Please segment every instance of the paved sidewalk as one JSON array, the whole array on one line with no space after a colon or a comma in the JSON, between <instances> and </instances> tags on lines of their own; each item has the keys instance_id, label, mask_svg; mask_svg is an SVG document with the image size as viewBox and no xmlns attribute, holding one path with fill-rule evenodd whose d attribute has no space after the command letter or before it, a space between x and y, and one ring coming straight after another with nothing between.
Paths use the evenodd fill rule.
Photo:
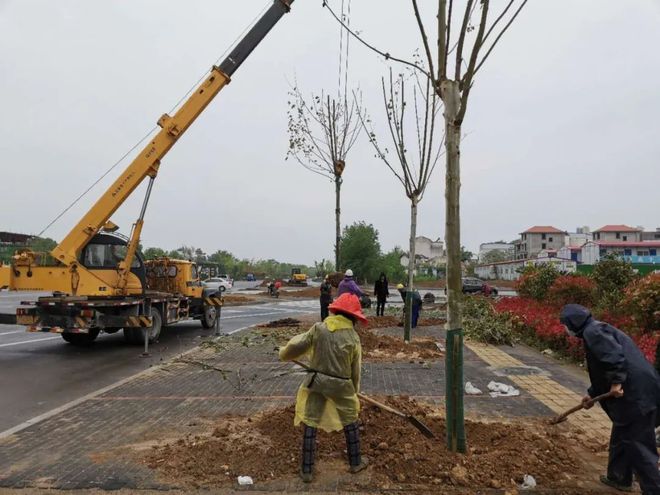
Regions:
<instances>
[{"instance_id":1,"label":"paved sidewalk","mask_svg":"<svg viewBox=\"0 0 660 495\"><path fill-rule=\"evenodd\" d=\"M282 342L262 329L251 329L228 337L188 353L56 415L37 423L0 440L0 488L113 489L170 489L176 487L160 480L153 471L126 453L128 449L146 449L158 442L183 436L208 432L217 418L227 415L248 415L265 409L292 404L301 379L300 373L291 364L278 362L275 347ZM465 379L486 392L486 384L492 380L514 385L522 391L519 397L493 398L487 395L465 397L467 416L499 420L527 417L551 416L577 403L587 386L586 375L574 367L563 365L526 347L507 348L468 343L465 349ZM444 403L444 361L422 362L364 362L362 386L365 393L379 395L407 395L439 405ZM600 442L606 442L610 426L603 413L595 408L574 418L575 424L589 420L589 435ZM417 335L431 335L442 339L443 331L436 326L417 330ZM400 333L401 329L388 329L385 333Z\"/></svg>"}]
</instances>

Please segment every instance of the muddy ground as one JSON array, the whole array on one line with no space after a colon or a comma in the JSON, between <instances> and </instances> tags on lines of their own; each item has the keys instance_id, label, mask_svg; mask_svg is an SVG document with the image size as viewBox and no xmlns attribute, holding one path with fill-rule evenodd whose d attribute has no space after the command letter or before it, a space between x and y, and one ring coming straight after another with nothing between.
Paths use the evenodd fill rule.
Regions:
<instances>
[{"instance_id":1,"label":"muddy ground","mask_svg":"<svg viewBox=\"0 0 660 495\"><path fill-rule=\"evenodd\" d=\"M490 489L507 489L519 486L525 474L531 474L543 489L576 487L579 474L584 479L583 463L579 452L585 448L567 430L549 426L542 419L513 424L467 421L468 452L464 455L448 452L444 445L445 420L433 414L432 408L404 397L381 399L393 406L414 414L433 430L438 438L429 440L402 419L371 406L364 407L360 415L362 451L370 459L370 467L362 474L347 479L349 484L354 480L371 488L390 489L420 486L434 487L446 494L445 488ZM210 435L183 438L174 442L152 447L151 451L140 454L141 462L154 469L165 479L193 487L222 487L234 484L237 476L250 475L258 486L273 481L291 479L297 476L300 459L301 429L293 426L294 409L290 407L268 411L251 418L227 417L219 421ZM344 475L346 467L344 437L342 433L319 433L316 469L321 478Z\"/></svg>"},{"instance_id":2,"label":"muddy ground","mask_svg":"<svg viewBox=\"0 0 660 495\"><path fill-rule=\"evenodd\" d=\"M413 337L410 343L406 344L403 340L402 331L400 336L383 335L377 331L384 328L396 327L401 318L391 316L371 317L367 326L359 326L357 332L360 337L362 347L363 359L367 361L425 361L443 358L444 354L442 350L434 339L430 337ZM256 330L263 337L275 339L278 345L284 345L291 337L308 330L316 321L309 318L300 320L288 318L258 326ZM428 318L423 322L432 325L444 320Z\"/></svg>"}]
</instances>

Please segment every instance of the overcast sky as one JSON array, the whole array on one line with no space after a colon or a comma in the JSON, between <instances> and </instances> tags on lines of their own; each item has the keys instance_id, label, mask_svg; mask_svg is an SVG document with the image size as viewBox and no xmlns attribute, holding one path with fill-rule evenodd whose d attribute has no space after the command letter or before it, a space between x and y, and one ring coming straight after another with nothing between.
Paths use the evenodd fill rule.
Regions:
<instances>
[{"instance_id":1,"label":"overcast sky","mask_svg":"<svg viewBox=\"0 0 660 495\"><path fill-rule=\"evenodd\" d=\"M656 0L532 0L479 74L469 104L462 151L462 241L475 251L482 242L513 238L532 225L550 225L569 230L585 224L595 228L612 222L660 228L660 1ZM0 199L0 230L37 233L139 140L208 69L261 10L266 1L168 0L0 0ZM287 91L295 76L303 89L336 91L339 28L317 0L297 0L285 17L163 161L146 218L142 245L172 249L186 243L210 252L224 248L238 256L307 263L332 256L334 233L334 193L332 184L285 158L288 143L286 113ZM410 211L401 186L374 157L369 142L363 138L349 156L344 185L342 225L363 219L378 228L383 249L407 245ZM352 25L370 41L393 54L408 58L420 43L409 1L362 0L353 2ZM351 82L362 87L369 112L374 119L382 118L380 79L389 65L356 43L351 46ZM444 166L438 168L420 209L418 234L444 238ZM60 240L129 162L119 167L44 235ZM113 218L126 234L139 211L142 194L137 192ZM434 12L424 12L430 27Z\"/></svg>"}]
</instances>

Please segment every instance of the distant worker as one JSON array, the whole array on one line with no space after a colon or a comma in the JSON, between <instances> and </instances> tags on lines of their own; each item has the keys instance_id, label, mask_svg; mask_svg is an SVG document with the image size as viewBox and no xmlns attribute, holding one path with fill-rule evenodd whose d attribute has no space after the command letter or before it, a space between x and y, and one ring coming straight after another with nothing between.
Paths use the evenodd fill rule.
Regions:
<instances>
[{"instance_id":1,"label":"distant worker","mask_svg":"<svg viewBox=\"0 0 660 495\"><path fill-rule=\"evenodd\" d=\"M346 270L344 278L339 284L337 292L337 296L347 293L353 294L359 298L362 298L364 294L356 283L353 278L353 271L350 269Z\"/></svg>"},{"instance_id":2,"label":"distant worker","mask_svg":"<svg viewBox=\"0 0 660 495\"><path fill-rule=\"evenodd\" d=\"M332 300L332 286L329 281L329 277L330 276L326 275L320 287L320 299L321 317L321 321L328 317L329 313L328 307Z\"/></svg>"},{"instance_id":3,"label":"distant worker","mask_svg":"<svg viewBox=\"0 0 660 495\"><path fill-rule=\"evenodd\" d=\"M374 290L374 294L377 299L377 316L383 316L386 301L389 294L388 285L388 281L386 275L382 271L378 279L375 283Z\"/></svg>"},{"instance_id":4,"label":"distant worker","mask_svg":"<svg viewBox=\"0 0 660 495\"><path fill-rule=\"evenodd\" d=\"M359 300L355 295L345 293L340 296L328 307L332 314L322 322L314 324L306 333L293 337L284 348L279 349L280 360L295 360L308 354L310 371L299 387L296 402L294 425L304 425L301 469L300 474L303 482L311 482L313 478L317 428L330 432L344 430L347 447L348 460L351 473L356 473L367 467L369 459L361 456L358 419L360 404L357 394L360 389L361 365L361 346L359 337L355 330L355 325L360 322L365 324L367 320L362 312Z\"/></svg>"},{"instance_id":5,"label":"distant worker","mask_svg":"<svg viewBox=\"0 0 660 495\"><path fill-rule=\"evenodd\" d=\"M416 328L418 323L419 317L423 302L422 297L416 289L413 289L412 294L412 311L411 328ZM398 284L397 287L401 295L402 299L404 303L404 318L406 314L406 306L407 288L402 284Z\"/></svg>"},{"instance_id":6,"label":"distant worker","mask_svg":"<svg viewBox=\"0 0 660 495\"><path fill-rule=\"evenodd\" d=\"M610 392L614 397L601 401L601 406L613 423L609 447L607 474L600 477L601 482L622 491L632 491L633 473L637 476L643 495L660 495L660 478L655 433L657 404L660 397L660 386L658 374L629 336L609 324L595 320L587 308L576 304L567 304L561 311L560 320L569 335L579 338L583 341L591 384L587 394L582 400L586 410L593 406L589 399Z\"/></svg>"}]
</instances>

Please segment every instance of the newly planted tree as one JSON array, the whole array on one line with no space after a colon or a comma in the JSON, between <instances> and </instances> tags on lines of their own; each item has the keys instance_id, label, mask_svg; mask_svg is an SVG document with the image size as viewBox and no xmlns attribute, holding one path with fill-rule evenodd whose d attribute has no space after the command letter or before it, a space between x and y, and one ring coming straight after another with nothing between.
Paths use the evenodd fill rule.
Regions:
<instances>
[{"instance_id":1,"label":"newly planted tree","mask_svg":"<svg viewBox=\"0 0 660 495\"><path fill-rule=\"evenodd\" d=\"M394 56L390 52L375 47L361 38L324 2L335 19L350 33L359 39L362 43L388 60L402 63L418 71L430 80L434 90L444 104L445 143L446 155L445 190L445 231L447 255L447 286L448 292L446 381L447 443L450 450L464 452L466 448L464 427L462 359L463 341L461 303L462 294L460 228L460 146L462 127L468 106L469 97L477 75L503 36L521 12L528 0L509 0L495 3L495 9L491 10L491 0L438 0L436 9L432 12L421 12L417 0L411 0L427 62L426 66ZM428 37L425 19L431 16L437 38L436 46L432 47Z\"/></svg>"},{"instance_id":2,"label":"newly planted tree","mask_svg":"<svg viewBox=\"0 0 660 495\"><path fill-rule=\"evenodd\" d=\"M380 143L371 120L361 121L378 156L401 184L410 203L410 229L408 263L408 277L404 331L404 340L409 343L412 319L412 298L414 287L415 257L415 242L417 226L417 208L423 197L433 171L442 153L442 140L435 124L437 115L441 106L439 97L432 87L430 79L420 80L418 74L412 73L408 79L401 73L395 79L390 69L389 79L382 78L383 101L388 129L393 151ZM408 110L409 100L407 81L412 87L412 109Z\"/></svg>"},{"instance_id":3,"label":"newly planted tree","mask_svg":"<svg viewBox=\"0 0 660 495\"><path fill-rule=\"evenodd\" d=\"M288 115L289 149L286 157L292 156L305 168L333 182L335 193L335 268L340 270L341 212L341 190L348 154L357 140L361 130L360 120L363 115L362 103L359 91L351 91L353 98L349 98L349 36L342 28L340 32L339 55L339 81L336 98L324 91L306 96L296 84L290 92ZM342 1L342 22L348 23L349 16L344 11L345 6L350 13L350 0L345 5Z\"/></svg>"}]
</instances>

